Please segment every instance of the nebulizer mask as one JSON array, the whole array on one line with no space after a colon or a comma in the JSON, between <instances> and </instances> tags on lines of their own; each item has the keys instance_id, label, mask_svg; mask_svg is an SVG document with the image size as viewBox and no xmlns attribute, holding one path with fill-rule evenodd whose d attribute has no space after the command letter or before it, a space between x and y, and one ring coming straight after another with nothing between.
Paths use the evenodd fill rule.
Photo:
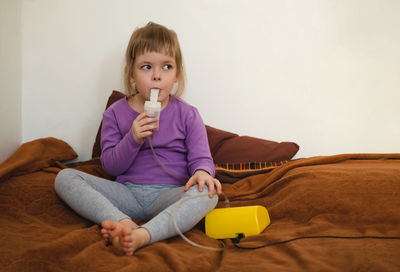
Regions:
<instances>
[{"instance_id":1,"label":"nebulizer mask","mask_svg":"<svg viewBox=\"0 0 400 272\"><path fill-rule=\"evenodd\" d=\"M208 236L215 239L222 239L231 238L234 242L239 240L243 237L260 234L270 223L270 219L267 211L265 207L257 205L257 206L230 207L229 201L226 195L222 193L225 198L226 208L216 208L206 215L205 220L205 231ZM177 214L180 208L185 202L197 197L208 197L208 193L203 193L180 200L173 214L173 221L175 229L180 236L186 241L192 245L204 249L216 251L224 251L225 246L222 242L222 247L217 248L200 245L188 239L180 230L177 225L176 220ZM149 118L157 118L158 120L156 124L158 128L161 110L161 103L157 101L158 99L159 89L151 89L150 100L145 102L144 106L144 110ZM186 178L169 169L158 157L153 147L151 137L148 137L149 144L151 148L153 155L164 171L180 180L185 179Z\"/></svg>"}]
</instances>

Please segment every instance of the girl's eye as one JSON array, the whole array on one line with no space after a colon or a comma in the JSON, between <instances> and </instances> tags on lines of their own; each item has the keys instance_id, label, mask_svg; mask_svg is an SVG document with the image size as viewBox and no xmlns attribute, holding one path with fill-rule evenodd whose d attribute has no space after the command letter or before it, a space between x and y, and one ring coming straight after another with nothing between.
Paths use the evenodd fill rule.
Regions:
<instances>
[{"instance_id":1,"label":"girl's eye","mask_svg":"<svg viewBox=\"0 0 400 272\"><path fill-rule=\"evenodd\" d=\"M150 70L151 68L151 66L149 65L145 65L141 66L141 69L146 70Z\"/></svg>"},{"instance_id":2,"label":"girl's eye","mask_svg":"<svg viewBox=\"0 0 400 272\"><path fill-rule=\"evenodd\" d=\"M165 70L169 70L173 68L173 66L169 64L167 64L163 66L164 71Z\"/></svg>"}]
</instances>

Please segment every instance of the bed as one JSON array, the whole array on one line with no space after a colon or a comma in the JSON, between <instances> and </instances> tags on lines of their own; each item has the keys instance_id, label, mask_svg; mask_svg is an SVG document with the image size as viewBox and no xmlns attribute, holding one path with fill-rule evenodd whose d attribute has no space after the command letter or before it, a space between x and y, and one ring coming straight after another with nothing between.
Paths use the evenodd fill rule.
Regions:
<instances>
[{"instance_id":1,"label":"bed","mask_svg":"<svg viewBox=\"0 0 400 272\"><path fill-rule=\"evenodd\" d=\"M84 219L72 211L55 193L53 184L56 174L63 168L74 168L96 175L112 179L101 167L99 157L98 134L93 146L93 159L70 163L77 155L68 143L56 138L43 138L25 143L0 166L0 271L7 271L400 271L400 154L345 154L293 159L299 147L293 142L277 142L240 135L207 126L210 147L217 169L217 177L223 184L223 190L229 198L232 207L240 206L261 205L267 208L272 222L260 235L245 237L237 243L225 238L225 250L220 252L209 251L194 247L178 236L140 249L132 256L122 256L102 240L100 233L100 227ZM185 235L196 243L211 247L219 247L220 243L205 234L203 221ZM107 106L122 96L120 92L113 92L108 101ZM217 206L224 207L223 196Z\"/></svg>"}]
</instances>

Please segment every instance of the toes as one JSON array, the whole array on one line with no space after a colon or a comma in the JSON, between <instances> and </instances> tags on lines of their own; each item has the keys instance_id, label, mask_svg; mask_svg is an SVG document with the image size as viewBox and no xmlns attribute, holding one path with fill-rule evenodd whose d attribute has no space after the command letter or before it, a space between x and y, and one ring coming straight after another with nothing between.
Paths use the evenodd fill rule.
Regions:
<instances>
[{"instance_id":1,"label":"toes","mask_svg":"<svg viewBox=\"0 0 400 272\"><path fill-rule=\"evenodd\" d=\"M102 225L103 228L110 229L114 228L115 224L115 222L111 221L103 221L101 225Z\"/></svg>"},{"instance_id":2,"label":"toes","mask_svg":"<svg viewBox=\"0 0 400 272\"><path fill-rule=\"evenodd\" d=\"M101 232L105 238L109 238L110 237L112 238L119 234L120 230L118 225L116 222L110 221L103 221L102 224L102 228Z\"/></svg>"},{"instance_id":3,"label":"toes","mask_svg":"<svg viewBox=\"0 0 400 272\"><path fill-rule=\"evenodd\" d=\"M122 241L121 246L124 250L132 250L133 248L133 243L131 242L123 242Z\"/></svg>"},{"instance_id":4,"label":"toes","mask_svg":"<svg viewBox=\"0 0 400 272\"><path fill-rule=\"evenodd\" d=\"M133 249L132 244L129 244L125 245L121 248L123 249L125 253L133 252Z\"/></svg>"},{"instance_id":5,"label":"toes","mask_svg":"<svg viewBox=\"0 0 400 272\"><path fill-rule=\"evenodd\" d=\"M133 255L134 250L132 233L132 229L125 225L118 222L109 221L105 221L101 223L103 228L101 232L104 238L109 241L112 241L112 245L117 249L121 250L127 255Z\"/></svg>"},{"instance_id":6,"label":"toes","mask_svg":"<svg viewBox=\"0 0 400 272\"><path fill-rule=\"evenodd\" d=\"M101 232L102 236L105 240L109 240L110 238L108 231L104 229L102 229Z\"/></svg>"},{"instance_id":7,"label":"toes","mask_svg":"<svg viewBox=\"0 0 400 272\"><path fill-rule=\"evenodd\" d=\"M118 236L112 240L112 242L113 248L119 252L118 254L122 254L129 255L127 256L133 255L133 248L132 243L127 243L120 240Z\"/></svg>"},{"instance_id":8,"label":"toes","mask_svg":"<svg viewBox=\"0 0 400 272\"><path fill-rule=\"evenodd\" d=\"M106 235L108 236L109 232L107 229L101 229L101 233L103 236Z\"/></svg>"},{"instance_id":9,"label":"toes","mask_svg":"<svg viewBox=\"0 0 400 272\"><path fill-rule=\"evenodd\" d=\"M122 247L123 250L126 255L132 255L133 253L133 248L131 243L130 246L126 246Z\"/></svg>"},{"instance_id":10,"label":"toes","mask_svg":"<svg viewBox=\"0 0 400 272\"><path fill-rule=\"evenodd\" d=\"M124 243L132 243L133 241L132 235L130 234L126 235L123 235L122 240Z\"/></svg>"},{"instance_id":11,"label":"toes","mask_svg":"<svg viewBox=\"0 0 400 272\"><path fill-rule=\"evenodd\" d=\"M125 253L127 256L133 255L133 242L132 233L131 229L127 228L122 230L122 235L120 238L119 242L122 249Z\"/></svg>"}]
</instances>

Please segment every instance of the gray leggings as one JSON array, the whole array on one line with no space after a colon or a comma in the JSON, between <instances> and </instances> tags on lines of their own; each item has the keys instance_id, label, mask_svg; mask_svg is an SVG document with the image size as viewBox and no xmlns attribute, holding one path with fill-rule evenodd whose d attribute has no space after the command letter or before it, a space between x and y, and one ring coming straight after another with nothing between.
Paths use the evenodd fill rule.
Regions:
<instances>
[{"instance_id":1,"label":"gray leggings","mask_svg":"<svg viewBox=\"0 0 400 272\"><path fill-rule=\"evenodd\" d=\"M106 220L119 221L125 218L149 221L141 226L145 228L149 231L151 238L150 243L166 239L177 235L173 222L173 214L178 204L178 200L203 193L208 192L208 187L204 185L204 192L199 192L197 186L193 186L185 193L182 186L172 185L151 185L133 184L128 182L123 184L111 181L88 174L74 169L64 169L58 173L55 182L55 189L58 195L75 211L82 216L98 224ZM217 205L218 198L215 194L212 199L206 196L196 198L186 201L180 208L176 217L177 226L182 232L186 232L192 228L209 212Z\"/></svg>"}]
</instances>

